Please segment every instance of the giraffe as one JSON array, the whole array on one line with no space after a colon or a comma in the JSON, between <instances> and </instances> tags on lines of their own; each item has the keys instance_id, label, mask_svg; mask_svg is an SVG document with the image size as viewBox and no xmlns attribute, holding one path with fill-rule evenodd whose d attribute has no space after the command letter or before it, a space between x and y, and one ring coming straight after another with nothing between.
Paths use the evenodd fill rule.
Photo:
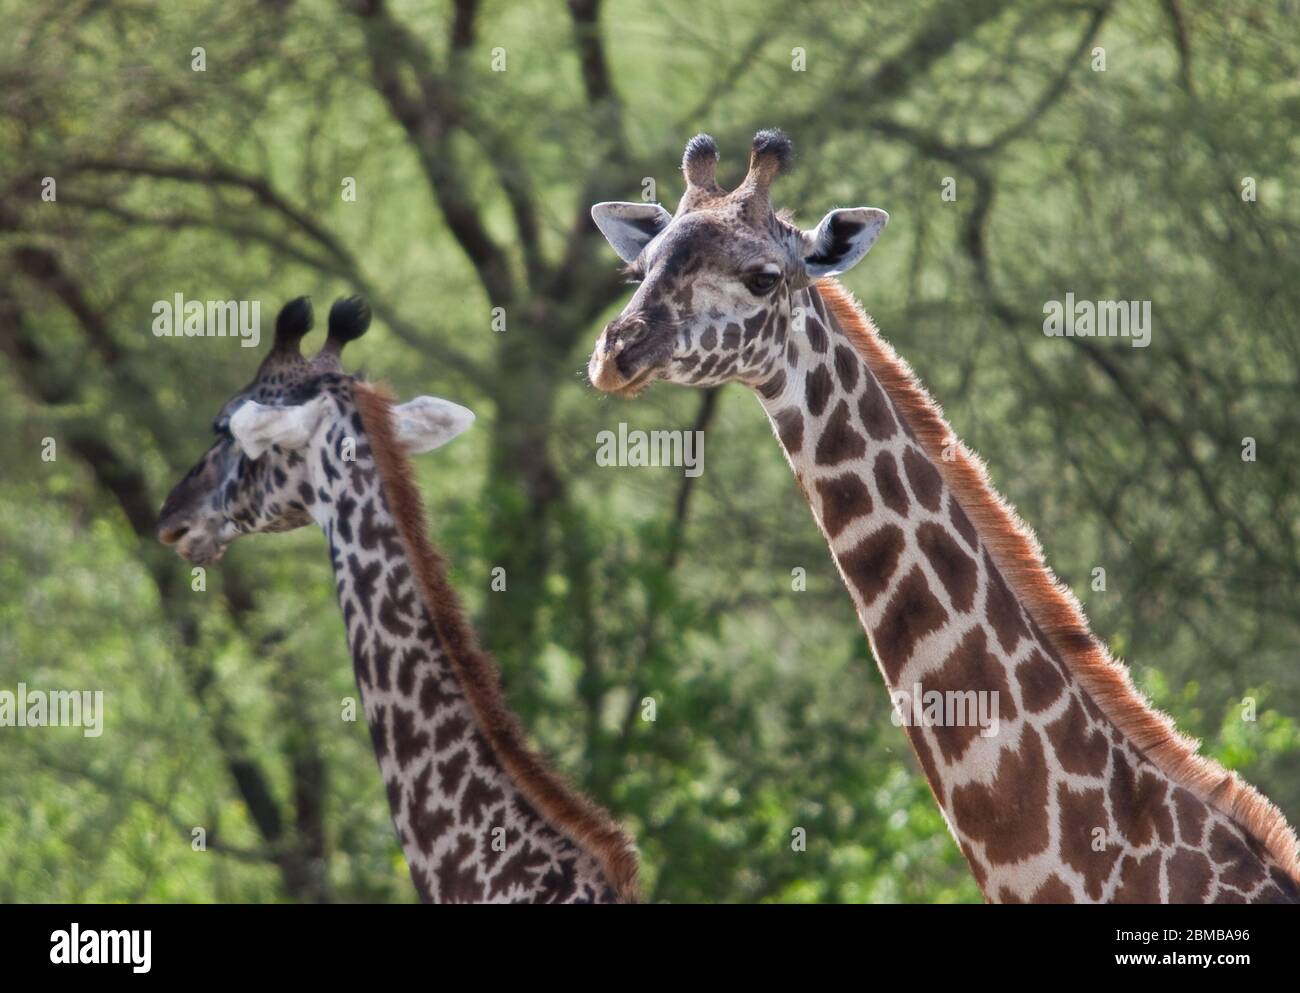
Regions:
<instances>
[{"instance_id":1,"label":"giraffe","mask_svg":"<svg viewBox=\"0 0 1300 993\"><path fill-rule=\"evenodd\" d=\"M469 427L475 417L465 407L427 395L396 406L386 389L342 372L341 349L369 327L370 308L357 297L338 301L330 311L327 341L313 358L301 355L301 341L314 322L310 302L302 297L287 304L277 318L274 343L250 384L232 396L216 414L213 445L168 496L160 512L157 537L194 565L216 562L240 535L290 530L315 522L325 532L359 692L395 825L417 893L425 902L630 902L636 898L637 858L632 843L604 811L576 792L527 747L520 724L504 703L494 660L480 649L447 576L446 562L428 538L423 505L408 458L446 443Z\"/></svg>"},{"instance_id":2,"label":"giraffe","mask_svg":"<svg viewBox=\"0 0 1300 993\"><path fill-rule=\"evenodd\" d=\"M589 380L601 391L633 397L657 379L705 387L736 380L754 390L830 548L924 776L987 902L1300 902L1296 838L1279 811L1249 785L1205 757L1137 693L1125 669L1090 632L1077 601L1047 568L1035 537L991 486L980 459L957 439L940 410L853 297L833 278L862 260L888 222L886 211L863 207L832 210L809 232L770 208L769 185L788 163L792 144L780 131L761 131L753 141L747 176L729 193L716 182L717 144L706 134L690 139L682 163L687 188L674 214L647 203L596 203L592 216L638 286L623 311L600 333L588 366ZM995 721L983 724L947 705L991 699Z\"/></svg>"}]
</instances>

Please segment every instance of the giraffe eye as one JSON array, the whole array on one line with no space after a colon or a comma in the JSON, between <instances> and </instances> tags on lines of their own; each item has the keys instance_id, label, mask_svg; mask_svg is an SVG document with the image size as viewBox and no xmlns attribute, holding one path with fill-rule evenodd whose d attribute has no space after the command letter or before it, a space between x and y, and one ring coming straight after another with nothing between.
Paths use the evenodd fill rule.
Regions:
<instances>
[{"instance_id":1,"label":"giraffe eye","mask_svg":"<svg viewBox=\"0 0 1300 993\"><path fill-rule=\"evenodd\" d=\"M751 292L757 295L765 295L777 286L781 278L780 274L767 271L759 271L748 274L744 277L744 283Z\"/></svg>"}]
</instances>

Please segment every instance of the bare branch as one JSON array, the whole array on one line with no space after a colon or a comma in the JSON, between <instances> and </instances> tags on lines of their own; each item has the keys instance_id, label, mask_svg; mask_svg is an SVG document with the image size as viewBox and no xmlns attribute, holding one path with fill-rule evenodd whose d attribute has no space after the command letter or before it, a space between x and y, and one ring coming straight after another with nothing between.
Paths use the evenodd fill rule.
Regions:
<instances>
[{"instance_id":1,"label":"bare branch","mask_svg":"<svg viewBox=\"0 0 1300 993\"><path fill-rule=\"evenodd\" d=\"M599 28L600 0L568 0L579 56L582 76L589 103L594 106L609 103L617 109L618 99L611 80Z\"/></svg>"},{"instance_id":2,"label":"bare branch","mask_svg":"<svg viewBox=\"0 0 1300 993\"><path fill-rule=\"evenodd\" d=\"M1071 75L1076 71L1084 54L1088 51L1112 9L1112 3L1108 0L1093 11L1092 16L1082 35L1062 69L1036 101L1028 113L1016 124L1002 132L985 144L978 147L977 151L983 153L996 150L1027 134L1046 111L1052 107L1066 92Z\"/></svg>"},{"instance_id":3,"label":"bare branch","mask_svg":"<svg viewBox=\"0 0 1300 993\"><path fill-rule=\"evenodd\" d=\"M434 70L420 43L388 12L382 0L358 0L352 5L362 21L375 85L411 141L450 231L474 266L492 306L510 306L519 296L506 252L492 239L446 139L461 123L460 99ZM403 66L411 72L419 85L419 94L410 92L401 72Z\"/></svg>"},{"instance_id":4,"label":"bare branch","mask_svg":"<svg viewBox=\"0 0 1300 993\"><path fill-rule=\"evenodd\" d=\"M1179 0L1162 0L1162 5L1170 22L1175 46L1179 56L1179 74L1180 84L1189 95L1195 93L1191 67L1192 56L1189 29Z\"/></svg>"},{"instance_id":5,"label":"bare branch","mask_svg":"<svg viewBox=\"0 0 1300 993\"><path fill-rule=\"evenodd\" d=\"M478 6L478 0L455 0L450 35L450 47L455 51L462 51L471 47L474 41L475 29L475 22Z\"/></svg>"},{"instance_id":6,"label":"bare branch","mask_svg":"<svg viewBox=\"0 0 1300 993\"><path fill-rule=\"evenodd\" d=\"M850 82L842 88L869 105L891 102L906 91L916 79L922 76L937 62L986 23L994 20L1013 4L1008 0L949 0L933 11L928 23L915 33L899 53L882 64L865 84Z\"/></svg>"},{"instance_id":7,"label":"bare branch","mask_svg":"<svg viewBox=\"0 0 1300 993\"><path fill-rule=\"evenodd\" d=\"M301 233L323 250L323 255L309 254L261 227L246 225L227 217L205 219L184 215L152 217L110 203L74 194L64 198L68 203L88 209L104 211L132 223L178 228L201 227L259 241L278 252L312 268L344 278L352 288L370 298L375 314L409 345L425 353L485 391L490 393L492 380L481 367L458 349L450 348L401 316L364 272L357 258L330 232L260 178L221 166L195 168L161 163L133 161L98 160L78 162L71 168L88 172L125 174L204 185L231 186L251 192L257 201L288 220Z\"/></svg>"},{"instance_id":8,"label":"bare branch","mask_svg":"<svg viewBox=\"0 0 1300 993\"><path fill-rule=\"evenodd\" d=\"M262 204L282 215L323 247L340 262L350 264L350 256L345 247L326 229L279 193L262 177L223 166L195 167L152 162L111 159L82 159L72 162L68 167L69 172L120 173L215 186L236 186L249 192Z\"/></svg>"}]
</instances>

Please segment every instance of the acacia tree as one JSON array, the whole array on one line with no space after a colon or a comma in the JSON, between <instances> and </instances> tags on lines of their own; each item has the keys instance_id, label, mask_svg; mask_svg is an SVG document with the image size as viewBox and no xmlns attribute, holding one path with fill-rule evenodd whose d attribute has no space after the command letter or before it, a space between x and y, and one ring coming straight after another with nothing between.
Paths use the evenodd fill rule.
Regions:
<instances>
[{"instance_id":1,"label":"acacia tree","mask_svg":"<svg viewBox=\"0 0 1300 993\"><path fill-rule=\"evenodd\" d=\"M242 717L208 670L210 651L177 562L149 541L162 484L192 459L191 431L209 412L190 409L166 361L139 345L141 299L164 285L217 285L253 295L295 279L369 295L379 320L411 355L491 410L480 556L507 576L507 592L484 598L480 629L506 670L513 702L530 718L546 711L534 659L550 640L577 658L587 780L604 800L638 806L617 784L630 756L684 757L635 733L642 693L675 665L683 625L746 604L727 589L686 605L674 577L693 550L713 550L706 535L748 533L735 505L727 528L686 530L698 498L690 478L675 484L650 541L607 548L567 457L568 439L585 424L563 406L600 319L623 294L617 269L587 215L593 201L629 198L648 186L671 204L683 141L698 129L712 132L738 172L752 132L778 123L794 134L802 156L783 190L795 209L885 191L902 206L890 236L906 239L908 260L880 297L890 322L926 345L946 334L972 343L944 397L961 412L995 383L1056 418L1054 436L1069 436L1067 396L1130 409L1144 429L1114 450L1080 441L1082 469L1154 494L1149 466L1167 472L1178 500L1196 501L1203 532L1225 527L1245 550L1233 569L1266 578L1260 609L1282 614L1295 607L1275 580L1295 578L1296 537L1286 524L1295 462L1272 464L1270 511L1241 511L1242 477L1208 468L1197 435L1229 439L1236 425L1207 414L1205 396L1224 398L1251 372L1179 349L1176 373L1203 393L1151 387L1106 349L1074 338L1080 361L1063 364L1032 342L1040 303L1077 272L1105 273L1094 257L1053 268L1033 245L1043 198L1082 210L1111 192L1091 189L1114 156L1141 163L1179 121L1196 121L1202 176L1167 158L1169 183L1189 186L1153 217L1186 217L1202 259L1244 283L1243 296L1274 294L1274 321L1294 318L1294 297L1263 260L1294 236L1292 222L1190 206L1208 182L1235 187L1226 122L1235 93L1218 85L1226 56L1201 44L1217 14L1188 15L1176 0L1133 6L1123 26L1159 56L1150 78L1127 75L1102 100L1089 59L1117 12L1114 4L949 0L868 11L846 23L835 4L712 13L673 3L647 14L590 0L515 8L461 0L429 13L374 1L208 5L180 13L101 4L9 11L18 28L0 70L7 84L0 226L10 265L0 288L0 341L14 382L40 410L99 405L118 418L86 417L68 426L68 444L129 522L179 643L191 690L212 717L211 733L265 846L250 856L274 863L290 898L328 899L320 731L307 711L285 704L287 789L241 736ZM287 632L263 621L262 589L235 559L222 566L222 594L237 635L260 650L284 643ZM434 245L393 273L376 256L392 220ZM1151 135L1068 153L1102 108L1115 127L1152 128ZM1230 31L1252 66L1277 61L1266 17ZM1137 540L1113 499L1083 512L1112 547ZM990 322L1007 333L1000 379L978 353ZM713 426L719 397L706 392L685 416L698 431ZM1009 454L1019 436L1014 426L980 441ZM346 212L339 202L343 176L367 191ZM1115 250L1113 231L1091 233L1097 255ZM690 53L680 81L657 64ZM962 191L948 209L936 194L946 178ZM1143 109L1159 103L1168 119L1161 131ZM40 198L45 177L58 181L57 202ZM444 312L429 285L456 298ZM1046 167L1025 166L1030 148Z\"/></svg>"}]
</instances>

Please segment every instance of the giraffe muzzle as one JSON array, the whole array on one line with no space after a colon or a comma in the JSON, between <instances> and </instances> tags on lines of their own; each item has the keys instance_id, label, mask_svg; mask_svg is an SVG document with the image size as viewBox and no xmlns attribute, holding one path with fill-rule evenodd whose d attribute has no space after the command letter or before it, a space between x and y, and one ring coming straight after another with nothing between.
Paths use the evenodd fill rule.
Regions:
<instances>
[{"instance_id":1,"label":"giraffe muzzle","mask_svg":"<svg viewBox=\"0 0 1300 993\"><path fill-rule=\"evenodd\" d=\"M193 565L208 565L220 561L226 551L227 543L214 536L202 531L191 530L174 544L177 554L185 561Z\"/></svg>"},{"instance_id":2,"label":"giraffe muzzle","mask_svg":"<svg viewBox=\"0 0 1300 993\"><path fill-rule=\"evenodd\" d=\"M154 533L161 544L173 548L181 559L195 565L206 565L219 561L223 556L230 539L226 528L212 528L192 518L173 516L160 518Z\"/></svg>"},{"instance_id":3,"label":"giraffe muzzle","mask_svg":"<svg viewBox=\"0 0 1300 993\"><path fill-rule=\"evenodd\" d=\"M617 319L607 325L598 338L588 365L588 376L593 386L603 392L633 397L647 386L667 365L671 357L672 336L666 330L637 317Z\"/></svg>"}]
</instances>

